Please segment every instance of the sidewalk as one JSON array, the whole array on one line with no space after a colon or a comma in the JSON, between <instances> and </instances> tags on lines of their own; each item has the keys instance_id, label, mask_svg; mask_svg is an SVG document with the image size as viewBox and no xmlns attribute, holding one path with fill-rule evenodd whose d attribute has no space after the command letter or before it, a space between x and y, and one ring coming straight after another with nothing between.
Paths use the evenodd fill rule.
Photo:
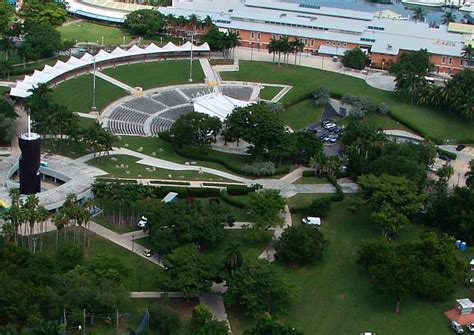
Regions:
<instances>
[{"instance_id":1,"label":"sidewalk","mask_svg":"<svg viewBox=\"0 0 474 335\"><path fill-rule=\"evenodd\" d=\"M96 71L96 76L114 85L127 91L131 94L135 93L134 92L134 89L126 84L119 81L99 71Z\"/></svg>"}]
</instances>

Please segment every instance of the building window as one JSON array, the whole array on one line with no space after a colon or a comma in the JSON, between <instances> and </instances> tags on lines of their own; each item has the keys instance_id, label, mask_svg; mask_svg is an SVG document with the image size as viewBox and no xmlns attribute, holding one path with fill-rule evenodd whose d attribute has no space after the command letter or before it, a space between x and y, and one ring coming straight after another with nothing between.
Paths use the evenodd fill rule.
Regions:
<instances>
[{"instance_id":1,"label":"building window","mask_svg":"<svg viewBox=\"0 0 474 335\"><path fill-rule=\"evenodd\" d=\"M271 37L272 39L276 39L276 35L274 34L272 34Z\"/></svg>"},{"instance_id":2,"label":"building window","mask_svg":"<svg viewBox=\"0 0 474 335\"><path fill-rule=\"evenodd\" d=\"M442 56L441 61L442 64L445 64L446 60L446 57L444 56Z\"/></svg>"},{"instance_id":3,"label":"building window","mask_svg":"<svg viewBox=\"0 0 474 335\"><path fill-rule=\"evenodd\" d=\"M336 42L332 42L332 46L336 46Z\"/></svg>"},{"instance_id":4,"label":"building window","mask_svg":"<svg viewBox=\"0 0 474 335\"><path fill-rule=\"evenodd\" d=\"M303 42L305 45L308 45L308 40L306 39L304 39Z\"/></svg>"},{"instance_id":5,"label":"building window","mask_svg":"<svg viewBox=\"0 0 474 335\"><path fill-rule=\"evenodd\" d=\"M257 35L257 39L260 40L261 39L261 35L260 31Z\"/></svg>"},{"instance_id":6,"label":"building window","mask_svg":"<svg viewBox=\"0 0 474 335\"><path fill-rule=\"evenodd\" d=\"M337 42L337 46L341 46L341 43L339 42Z\"/></svg>"},{"instance_id":7,"label":"building window","mask_svg":"<svg viewBox=\"0 0 474 335\"><path fill-rule=\"evenodd\" d=\"M449 57L448 60L448 65L451 65L452 63L452 57Z\"/></svg>"},{"instance_id":8,"label":"building window","mask_svg":"<svg viewBox=\"0 0 474 335\"><path fill-rule=\"evenodd\" d=\"M310 40L310 46L314 46L314 40Z\"/></svg>"},{"instance_id":9,"label":"building window","mask_svg":"<svg viewBox=\"0 0 474 335\"><path fill-rule=\"evenodd\" d=\"M460 66L464 66L464 60L462 57L460 60Z\"/></svg>"},{"instance_id":10,"label":"building window","mask_svg":"<svg viewBox=\"0 0 474 335\"><path fill-rule=\"evenodd\" d=\"M326 45L330 45L330 41L326 41Z\"/></svg>"},{"instance_id":11,"label":"building window","mask_svg":"<svg viewBox=\"0 0 474 335\"><path fill-rule=\"evenodd\" d=\"M251 32L251 39L255 39L255 33L253 32Z\"/></svg>"},{"instance_id":12,"label":"building window","mask_svg":"<svg viewBox=\"0 0 474 335\"><path fill-rule=\"evenodd\" d=\"M343 43L343 47L347 47L347 43Z\"/></svg>"}]
</instances>

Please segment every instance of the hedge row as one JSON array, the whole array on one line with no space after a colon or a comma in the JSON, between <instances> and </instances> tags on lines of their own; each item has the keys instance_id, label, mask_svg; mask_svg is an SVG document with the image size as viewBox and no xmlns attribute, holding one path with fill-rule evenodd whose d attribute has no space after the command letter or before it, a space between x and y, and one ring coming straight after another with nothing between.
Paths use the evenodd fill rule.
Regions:
<instances>
[{"instance_id":1,"label":"hedge row","mask_svg":"<svg viewBox=\"0 0 474 335\"><path fill-rule=\"evenodd\" d=\"M437 148L438 155L439 154L443 154L450 158L450 159L455 160L457 158L457 154L451 152L443 149L441 148Z\"/></svg>"},{"instance_id":2,"label":"hedge row","mask_svg":"<svg viewBox=\"0 0 474 335\"><path fill-rule=\"evenodd\" d=\"M336 188L336 194L334 197L334 201L340 201L344 200L344 193L341 186L337 183L337 179L333 176L328 176L327 178L330 183Z\"/></svg>"},{"instance_id":3,"label":"hedge row","mask_svg":"<svg viewBox=\"0 0 474 335\"><path fill-rule=\"evenodd\" d=\"M248 204L237 199L233 198L226 192L221 192L220 195L220 197L223 201L232 206L235 207L242 209L248 209Z\"/></svg>"},{"instance_id":4,"label":"hedge row","mask_svg":"<svg viewBox=\"0 0 474 335\"><path fill-rule=\"evenodd\" d=\"M220 197L220 190L213 188L206 188L172 187L164 186L162 187L154 187L154 193L156 197L161 198L165 197L169 192L173 192L178 193L179 197L183 198L192 197Z\"/></svg>"},{"instance_id":5,"label":"hedge row","mask_svg":"<svg viewBox=\"0 0 474 335\"><path fill-rule=\"evenodd\" d=\"M95 179L98 182L114 182L120 184L137 184L137 180L133 179L118 179L103 177L99 177Z\"/></svg>"}]
</instances>

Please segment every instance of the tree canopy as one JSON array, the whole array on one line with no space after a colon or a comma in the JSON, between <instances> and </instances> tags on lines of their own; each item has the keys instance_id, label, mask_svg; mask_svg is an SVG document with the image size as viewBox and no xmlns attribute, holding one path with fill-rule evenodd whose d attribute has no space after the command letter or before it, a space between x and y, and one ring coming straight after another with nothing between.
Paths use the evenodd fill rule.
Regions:
<instances>
[{"instance_id":1,"label":"tree canopy","mask_svg":"<svg viewBox=\"0 0 474 335\"><path fill-rule=\"evenodd\" d=\"M365 52L361 49L359 48L355 48L350 50L345 51L342 60L343 65L350 68L361 70L365 68L368 64L369 62L369 58Z\"/></svg>"},{"instance_id":2,"label":"tree canopy","mask_svg":"<svg viewBox=\"0 0 474 335\"><path fill-rule=\"evenodd\" d=\"M279 195L278 191L270 190L266 190L262 192L251 193L250 208L252 212L256 215L256 227L265 229L269 227L274 227L282 223L280 216L280 214L283 209L285 205L285 200Z\"/></svg>"},{"instance_id":3,"label":"tree canopy","mask_svg":"<svg viewBox=\"0 0 474 335\"><path fill-rule=\"evenodd\" d=\"M181 145L191 145L202 146L210 144L218 134L222 126L221 122L218 117L209 116L208 114L196 112L192 112L181 116L180 116L177 121L173 124L169 132L175 142Z\"/></svg>"},{"instance_id":4,"label":"tree canopy","mask_svg":"<svg viewBox=\"0 0 474 335\"><path fill-rule=\"evenodd\" d=\"M163 29L165 25L165 16L156 10L146 9L142 9L131 12L127 15L124 23L126 27L132 31L132 33L145 37L148 37L152 35L157 33Z\"/></svg>"}]
</instances>

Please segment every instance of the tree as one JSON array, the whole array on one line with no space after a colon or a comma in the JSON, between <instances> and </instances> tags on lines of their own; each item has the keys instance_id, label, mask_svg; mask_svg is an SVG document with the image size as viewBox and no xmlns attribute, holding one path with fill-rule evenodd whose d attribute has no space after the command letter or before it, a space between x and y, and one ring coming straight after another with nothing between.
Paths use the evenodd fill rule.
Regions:
<instances>
[{"instance_id":1,"label":"tree","mask_svg":"<svg viewBox=\"0 0 474 335\"><path fill-rule=\"evenodd\" d=\"M177 121L173 124L169 132L175 141L181 145L190 145L203 146L211 143L219 133L222 125L218 117L209 116L208 114L196 112L192 112L181 116L180 116Z\"/></svg>"},{"instance_id":2,"label":"tree","mask_svg":"<svg viewBox=\"0 0 474 335\"><path fill-rule=\"evenodd\" d=\"M4 60L0 61L0 77L4 78L5 77L6 77L8 81L10 78L10 74L13 70L13 66L11 62L8 60Z\"/></svg>"},{"instance_id":3,"label":"tree","mask_svg":"<svg viewBox=\"0 0 474 335\"><path fill-rule=\"evenodd\" d=\"M330 98L330 96L329 92L326 88L322 87L319 87L315 89L312 94L314 101L315 105L319 106L323 106L327 104Z\"/></svg>"},{"instance_id":4,"label":"tree","mask_svg":"<svg viewBox=\"0 0 474 335\"><path fill-rule=\"evenodd\" d=\"M124 23L127 28L131 30L133 34L136 34L144 37L148 37L153 35L160 31L164 28L165 24L165 16L156 10L144 9L140 9L132 12L127 15Z\"/></svg>"},{"instance_id":5,"label":"tree","mask_svg":"<svg viewBox=\"0 0 474 335\"><path fill-rule=\"evenodd\" d=\"M426 16L426 13L423 8L419 7L417 7L412 11L413 13L413 18L416 22L420 21L424 21Z\"/></svg>"},{"instance_id":6,"label":"tree","mask_svg":"<svg viewBox=\"0 0 474 335\"><path fill-rule=\"evenodd\" d=\"M229 331L225 323L214 320L212 315L205 305L199 304L193 309L192 316L190 322L190 328L193 335L227 335Z\"/></svg>"},{"instance_id":7,"label":"tree","mask_svg":"<svg viewBox=\"0 0 474 335\"><path fill-rule=\"evenodd\" d=\"M172 335L179 334L182 326L180 316L174 310L167 306L160 303L155 303L150 306L149 310L150 318L150 325L155 329L159 331L159 334L166 335Z\"/></svg>"},{"instance_id":8,"label":"tree","mask_svg":"<svg viewBox=\"0 0 474 335\"><path fill-rule=\"evenodd\" d=\"M443 14L442 17L441 23L444 24L448 24L452 22L456 22L456 16L452 11L448 11Z\"/></svg>"},{"instance_id":9,"label":"tree","mask_svg":"<svg viewBox=\"0 0 474 335\"><path fill-rule=\"evenodd\" d=\"M466 186L472 189L474 189L474 160L471 160L469 163L469 170L465 173L466 181Z\"/></svg>"},{"instance_id":10,"label":"tree","mask_svg":"<svg viewBox=\"0 0 474 335\"><path fill-rule=\"evenodd\" d=\"M26 20L45 25L50 25L51 27L55 27L59 26L65 22L67 17L67 12L64 4L58 2L52 1L48 1L30 0L25 2L21 9L21 15L26 18Z\"/></svg>"},{"instance_id":11,"label":"tree","mask_svg":"<svg viewBox=\"0 0 474 335\"><path fill-rule=\"evenodd\" d=\"M462 117L470 119L474 118L474 71L466 69L453 76L452 79L447 82L442 93L444 104L451 110L455 111Z\"/></svg>"},{"instance_id":12,"label":"tree","mask_svg":"<svg viewBox=\"0 0 474 335\"><path fill-rule=\"evenodd\" d=\"M389 239L396 237L398 237L400 229L405 225L410 224L408 218L404 215L395 210L390 204L385 202L381 206L381 207L372 212L370 216L370 220L381 228L383 236Z\"/></svg>"},{"instance_id":13,"label":"tree","mask_svg":"<svg viewBox=\"0 0 474 335\"><path fill-rule=\"evenodd\" d=\"M243 257L242 259L242 254L240 251L240 244L231 242L230 244L225 250L224 266L227 272L232 276L236 268L240 267L242 265Z\"/></svg>"},{"instance_id":14,"label":"tree","mask_svg":"<svg viewBox=\"0 0 474 335\"><path fill-rule=\"evenodd\" d=\"M283 209L285 205L285 200L279 195L278 191L272 190L264 190L266 191L253 193L250 196L250 208L252 212L256 215L256 227L262 229L267 229L270 227L274 227L282 223L280 216L280 214Z\"/></svg>"},{"instance_id":15,"label":"tree","mask_svg":"<svg viewBox=\"0 0 474 335\"><path fill-rule=\"evenodd\" d=\"M204 256L200 255L195 246L188 245L177 248L163 258L163 263L167 271L159 274L158 278L159 288L165 290L182 292L188 297L193 294L208 292L211 287L211 279L213 275L209 262Z\"/></svg>"},{"instance_id":16,"label":"tree","mask_svg":"<svg viewBox=\"0 0 474 335\"><path fill-rule=\"evenodd\" d=\"M452 241L448 238L431 233L420 236L420 241L398 244L391 244L385 240L365 243L361 247L358 253L358 263L364 267L377 290L393 297L396 301L396 313L400 312L401 299L406 296L415 296L431 300L438 300L450 295L455 290L455 284L460 282L464 279L466 271L466 265L458 258Z\"/></svg>"},{"instance_id":17,"label":"tree","mask_svg":"<svg viewBox=\"0 0 474 335\"><path fill-rule=\"evenodd\" d=\"M429 54L426 49L422 49L416 52L407 53L401 55L399 61L394 64L391 68L391 72L395 75L396 87L397 92L410 96L413 100L421 90L422 90L428 85L425 76L433 69L433 65L429 59Z\"/></svg>"},{"instance_id":18,"label":"tree","mask_svg":"<svg viewBox=\"0 0 474 335\"><path fill-rule=\"evenodd\" d=\"M322 258L324 250L326 249L328 244L320 230L309 225L300 225L286 228L276 246L276 258L294 267L298 265L304 264L320 260Z\"/></svg>"},{"instance_id":19,"label":"tree","mask_svg":"<svg viewBox=\"0 0 474 335\"><path fill-rule=\"evenodd\" d=\"M11 23L11 22L13 15L13 10L11 5L6 1L1 1L0 4L0 35L3 35Z\"/></svg>"},{"instance_id":20,"label":"tree","mask_svg":"<svg viewBox=\"0 0 474 335\"><path fill-rule=\"evenodd\" d=\"M262 317L257 319L256 325L252 328L245 331L243 335L263 335L261 334L270 335L304 335L294 327L287 325L283 325L279 323L273 319L269 316L267 317Z\"/></svg>"},{"instance_id":21,"label":"tree","mask_svg":"<svg viewBox=\"0 0 474 335\"><path fill-rule=\"evenodd\" d=\"M343 65L350 68L361 70L365 68L369 62L369 59L366 53L359 48L355 48L350 50L345 51L342 60Z\"/></svg>"},{"instance_id":22,"label":"tree","mask_svg":"<svg viewBox=\"0 0 474 335\"><path fill-rule=\"evenodd\" d=\"M444 183L447 183L454 173L454 169L451 165L447 164L438 169L438 171L436 171L436 175L438 176L440 181Z\"/></svg>"},{"instance_id":23,"label":"tree","mask_svg":"<svg viewBox=\"0 0 474 335\"><path fill-rule=\"evenodd\" d=\"M0 96L0 142L9 143L13 137L15 132L14 131L14 120L18 117L15 111L12 103L6 99Z\"/></svg>"},{"instance_id":24,"label":"tree","mask_svg":"<svg viewBox=\"0 0 474 335\"><path fill-rule=\"evenodd\" d=\"M290 42L289 41L291 51L295 54L295 66L297 63L297 57L298 53L304 52L305 44L301 39L296 39Z\"/></svg>"},{"instance_id":25,"label":"tree","mask_svg":"<svg viewBox=\"0 0 474 335\"><path fill-rule=\"evenodd\" d=\"M132 270L122 259L118 257L113 255L100 254L93 257L90 261L87 266L88 270L93 273L97 276L104 279L109 279L118 282L120 282L122 278L130 277Z\"/></svg>"},{"instance_id":26,"label":"tree","mask_svg":"<svg viewBox=\"0 0 474 335\"><path fill-rule=\"evenodd\" d=\"M469 62L474 56L474 47L470 44L466 44L463 48L462 52L462 56L465 60Z\"/></svg>"},{"instance_id":27,"label":"tree","mask_svg":"<svg viewBox=\"0 0 474 335\"><path fill-rule=\"evenodd\" d=\"M65 272L73 269L77 266L83 264L84 258L84 252L80 247L73 243L70 242L65 244L58 249L56 253L56 260L58 265L61 270Z\"/></svg>"},{"instance_id":28,"label":"tree","mask_svg":"<svg viewBox=\"0 0 474 335\"><path fill-rule=\"evenodd\" d=\"M31 23L26 31L23 43L19 46L18 53L24 60L37 60L41 58L50 57L60 50L62 45L61 40L60 33L51 26L47 24Z\"/></svg>"},{"instance_id":29,"label":"tree","mask_svg":"<svg viewBox=\"0 0 474 335\"><path fill-rule=\"evenodd\" d=\"M265 312L275 314L283 312L293 301L295 297L296 290L292 284L284 277L267 261L258 259L251 257L245 257L241 266L235 270L234 275L228 278L227 283L229 288L224 297L229 304L243 307L247 315L252 316Z\"/></svg>"}]
</instances>

